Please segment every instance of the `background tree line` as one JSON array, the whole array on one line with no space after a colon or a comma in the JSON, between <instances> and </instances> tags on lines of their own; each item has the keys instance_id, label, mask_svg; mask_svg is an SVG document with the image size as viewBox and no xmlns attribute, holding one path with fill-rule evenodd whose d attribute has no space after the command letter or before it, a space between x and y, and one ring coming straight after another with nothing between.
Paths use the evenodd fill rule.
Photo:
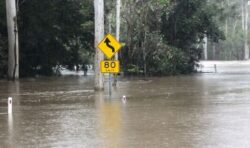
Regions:
<instances>
[{"instance_id":1,"label":"background tree line","mask_svg":"<svg viewBox=\"0 0 250 148\"><path fill-rule=\"evenodd\" d=\"M227 19L228 29L228 36L232 17L239 14L233 4L228 11L226 5L219 5L216 1L212 2L207 0L122 0L121 15L121 27L120 40L124 45L119 54L119 58L122 63L122 68L125 74L152 75L163 75L188 73L193 72L195 64L202 56L202 48L203 40L205 36L209 38L209 45L216 42L216 52L218 47L218 41L225 38L224 33L225 32L224 23ZM53 75L53 67L60 65L66 66L72 70L73 65L84 64L93 64L94 54L94 8L92 0L52 0L48 1L30 0L19 0L18 7L18 20L20 51L20 76L49 75ZM6 19L5 0L0 0L0 77L6 76L7 62L7 32ZM116 18L115 8L116 0L105 0L105 33L109 32L115 35L115 24ZM228 19L223 18L224 16Z\"/></svg>"},{"instance_id":2,"label":"background tree line","mask_svg":"<svg viewBox=\"0 0 250 148\"><path fill-rule=\"evenodd\" d=\"M217 1L210 1L209 3L214 6L218 8L219 10L217 14L216 19L217 24L219 24L219 28L223 31L225 36L225 40L219 40L219 42L215 42L212 40L208 40L208 59L211 60L248 60L249 58L249 31L248 27L249 23L249 4L248 0L241 0L237 1L233 0L219 0Z\"/></svg>"},{"instance_id":3,"label":"background tree line","mask_svg":"<svg viewBox=\"0 0 250 148\"><path fill-rule=\"evenodd\" d=\"M54 0L50 1L30 0L19 1L17 16L18 20L20 51L20 75L23 76L46 75L53 75L53 67L60 65L66 66L70 69L72 69L74 65L90 63L91 57L93 57L93 19L94 15L93 9L93 5L91 0L82 1L78 0ZM6 76L7 62L6 56L7 52L7 34L6 17L5 0L0 0L0 16L1 14L0 23L0 50L0 76Z\"/></svg>"},{"instance_id":4,"label":"background tree line","mask_svg":"<svg viewBox=\"0 0 250 148\"><path fill-rule=\"evenodd\" d=\"M205 36L217 43L220 39L224 39L224 33L221 31L217 22L217 14L220 8L206 0L148 0L125 0L123 3L123 26L121 39L126 43L121 55L125 72L148 75L161 75L190 73L193 72L196 62L201 58L202 52L202 46L198 46L204 42L203 41L204 36Z\"/></svg>"}]
</instances>

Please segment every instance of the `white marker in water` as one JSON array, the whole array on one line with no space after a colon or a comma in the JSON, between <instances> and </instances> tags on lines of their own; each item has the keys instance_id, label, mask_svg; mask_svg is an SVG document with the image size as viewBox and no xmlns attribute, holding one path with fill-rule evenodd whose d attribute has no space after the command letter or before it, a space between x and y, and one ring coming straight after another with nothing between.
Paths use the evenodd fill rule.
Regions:
<instances>
[{"instance_id":1,"label":"white marker in water","mask_svg":"<svg viewBox=\"0 0 250 148\"><path fill-rule=\"evenodd\" d=\"M8 114L12 114L12 103L13 105L12 97L9 97L8 100Z\"/></svg>"},{"instance_id":2,"label":"white marker in water","mask_svg":"<svg viewBox=\"0 0 250 148\"><path fill-rule=\"evenodd\" d=\"M127 96L123 95L122 100L123 103L126 103L126 97Z\"/></svg>"}]
</instances>

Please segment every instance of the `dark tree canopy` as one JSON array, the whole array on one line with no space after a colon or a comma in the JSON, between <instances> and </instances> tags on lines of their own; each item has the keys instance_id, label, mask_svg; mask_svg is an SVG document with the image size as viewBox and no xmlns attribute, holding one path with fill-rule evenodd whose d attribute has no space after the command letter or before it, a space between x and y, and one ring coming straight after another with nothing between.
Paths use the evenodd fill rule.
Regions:
<instances>
[{"instance_id":1,"label":"dark tree canopy","mask_svg":"<svg viewBox=\"0 0 250 148\"><path fill-rule=\"evenodd\" d=\"M128 73L146 73L150 75L157 75L176 74L193 72L195 64L200 58L202 50L199 45L202 43L205 35L209 37L212 41L217 41L224 38L223 32L219 28L218 23L216 19L218 14L221 10L214 5L209 4L206 0L175 0L171 1L165 0L153 0L139 1L127 0L126 6L129 11L124 11L125 15L125 27L123 36L127 46L125 46L122 57L124 66Z\"/></svg>"},{"instance_id":2,"label":"dark tree canopy","mask_svg":"<svg viewBox=\"0 0 250 148\"><path fill-rule=\"evenodd\" d=\"M4 0L0 0L0 77L2 77L6 75L7 71L7 45L8 47L7 42L7 32L6 19L6 15L5 2Z\"/></svg>"},{"instance_id":3,"label":"dark tree canopy","mask_svg":"<svg viewBox=\"0 0 250 148\"><path fill-rule=\"evenodd\" d=\"M216 5L210 4L205 0L125 0L121 10L121 33L120 38L124 46L120 53L120 58L124 72L128 74L135 74L162 75L186 73L192 72L196 61L200 59L201 50L199 47L205 34L210 40L217 41L224 38L223 34L220 30L217 22L218 16L223 11ZM71 69L74 65L90 63L93 63L94 45L94 9L92 0L44 0L27 0L23 1L19 1L18 14L18 22L20 46L20 76L48 75L52 75L54 66L62 65ZM0 0L0 76L5 76L7 69L7 36L5 6L5 0ZM105 26L106 32L115 33L115 0L105 0Z\"/></svg>"},{"instance_id":4,"label":"dark tree canopy","mask_svg":"<svg viewBox=\"0 0 250 148\"><path fill-rule=\"evenodd\" d=\"M93 41L93 9L91 1L67 0L54 0L50 1L28 0L20 6L18 19L19 21L21 58L21 65L20 69L22 75L31 74L37 74L50 75L53 67L59 64L62 65L67 65L71 67L75 64L81 64L85 59L81 56L83 52L91 52Z\"/></svg>"}]
</instances>

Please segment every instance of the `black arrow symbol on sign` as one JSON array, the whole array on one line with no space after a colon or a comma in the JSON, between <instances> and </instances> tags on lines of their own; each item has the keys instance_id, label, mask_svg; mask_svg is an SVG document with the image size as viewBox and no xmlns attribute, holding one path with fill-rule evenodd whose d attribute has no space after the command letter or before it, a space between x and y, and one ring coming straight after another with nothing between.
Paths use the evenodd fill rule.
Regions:
<instances>
[{"instance_id":1,"label":"black arrow symbol on sign","mask_svg":"<svg viewBox=\"0 0 250 148\"><path fill-rule=\"evenodd\" d=\"M108 47L112 50L113 54L115 51L114 47L110 45L111 42L107 37L104 42L105 42L107 47Z\"/></svg>"}]
</instances>

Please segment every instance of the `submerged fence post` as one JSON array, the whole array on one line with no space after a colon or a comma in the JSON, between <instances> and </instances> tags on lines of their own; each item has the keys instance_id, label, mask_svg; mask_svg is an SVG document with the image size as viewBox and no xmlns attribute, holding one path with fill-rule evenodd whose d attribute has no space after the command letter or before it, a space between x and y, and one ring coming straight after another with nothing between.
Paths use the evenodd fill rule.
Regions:
<instances>
[{"instance_id":1,"label":"submerged fence post","mask_svg":"<svg viewBox=\"0 0 250 148\"><path fill-rule=\"evenodd\" d=\"M8 100L8 114L12 114L12 103L13 105L12 97L9 97Z\"/></svg>"}]
</instances>

